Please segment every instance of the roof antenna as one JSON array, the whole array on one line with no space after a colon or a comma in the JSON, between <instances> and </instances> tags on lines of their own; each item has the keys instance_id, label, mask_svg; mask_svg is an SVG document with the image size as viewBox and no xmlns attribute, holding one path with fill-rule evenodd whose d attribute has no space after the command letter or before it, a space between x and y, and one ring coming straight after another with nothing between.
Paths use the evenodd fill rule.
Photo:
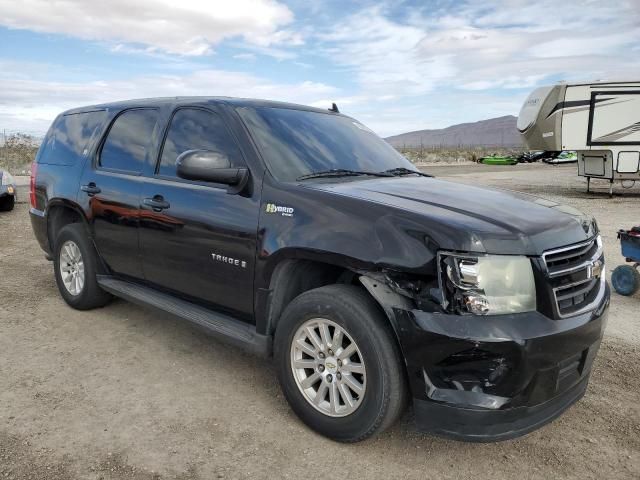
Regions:
<instances>
[{"instance_id":1,"label":"roof antenna","mask_svg":"<svg viewBox=\"0 0 640 480\"><path fill-rule=\"evenodd\" d=\"M332 106L329 110L329 111L337 113L341 113L340 112L335 102L331 104L333 105Z\"/></svg>"}]
</instances>

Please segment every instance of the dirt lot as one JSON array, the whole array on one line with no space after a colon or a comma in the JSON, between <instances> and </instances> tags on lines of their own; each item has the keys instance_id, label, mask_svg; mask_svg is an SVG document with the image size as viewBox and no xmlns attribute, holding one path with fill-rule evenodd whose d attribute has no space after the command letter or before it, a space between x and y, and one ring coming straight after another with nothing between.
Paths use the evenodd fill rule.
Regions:
<instances>
[{"instance_id":1,"label":"dirt lot","mask_svg":"<svg viewBox=\"0 0 640 480\"><path fill-rule=\"evenodd\" d=\"M623 298L614 294L607 332L586 397L556 422L522 439L495 444L464 444L426 436L416 432L409 412L401 423L379 437L356 445L338 445L311 432L292 414L279 391L271 364L205 337L185 323L121 301L93 312L78 312L67 307L57 293L50 263L45 260L31 233L26 204L20 203L15 211L0 216L0 479L122 479L301 478L403 478L430 479L487 478L495 479L530 478L640 478L640 298ZM633 189L611 200L606 197L606 183L596 187L600 193L585 194L585 183L575 175L575 168L538 165L495 168L479 166L432 168L432 172L455 181L504 187L563 201L596 215L604 235L609 271L622 261L614 233L618 228L640 223L638 208L640 189ZM23 188L21 202L28 198Z\"/></svg>"}]
</instances>

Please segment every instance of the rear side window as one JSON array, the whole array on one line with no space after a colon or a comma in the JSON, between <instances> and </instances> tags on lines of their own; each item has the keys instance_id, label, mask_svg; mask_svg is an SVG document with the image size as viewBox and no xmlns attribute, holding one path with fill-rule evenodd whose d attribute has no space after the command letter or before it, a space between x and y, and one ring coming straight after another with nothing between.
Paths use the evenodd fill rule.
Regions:
<instances>
[{"instance_id":1,"label":"rear side window","mask_svg":"<svg viewBox=\"0 0 640 480\"><path fill-rule=\"evenodd\" d=\"M183 151L200 149L221 152L228 156L233 167L242 165L240 152L233 138L220 117L212 112L193 108L181 108L174 114L167 134L157 172L158 175L176 177L176 159Z\"/></svg>"},{"instance_id":2,"label":"rear side window","mask_svg":"<svg viewBox=\"0 0 640 480\"><path fill-rule=\"evenodd\" d=\"M44 164L65 165L74 165L82 157L87 155L90 144L97 132L105 123L108 114L105 110L80 113L60 115L54 122L43 142L39 151L36 162Z\"/></svg>"},{"instance_id":3,"label":"rear side window","mask_svg":"<svg viewBox=\"0 0 640 480\"><path fill-rule=\"evenodd\" d=\"M135 173L141 173L149 151L152 145L152 136L158 114L156 109L137 109L126 111L119 115L111 127L102 148L99 160L99 165L104 168Z\"/></svg>"}]
</instances>

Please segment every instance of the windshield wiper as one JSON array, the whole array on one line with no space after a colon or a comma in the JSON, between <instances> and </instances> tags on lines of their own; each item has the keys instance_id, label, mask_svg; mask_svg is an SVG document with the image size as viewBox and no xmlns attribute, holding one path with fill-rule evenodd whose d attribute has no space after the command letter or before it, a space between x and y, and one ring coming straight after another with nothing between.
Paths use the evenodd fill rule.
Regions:
<instances>
[{"instance_id":1,"label":"windshield wiper","mask_svg":"<svg viewBox=\"0 0 640 480\"><path fill-rule=\"evenodd\" d=\"M381 177L389 177L395 175L390 172L377 172L361 171L346 169L330 169L330 170L315 172L303 175L297 178L296 181L299 181L314 178L340 177L345 176L358 176L367 175Z\"/></svg>"},{"instance_id":2,"label":"windshield wiper","mask_svg":"<svg viewBox=\"0 0 640 480\"><path fill-rule=\"evenodd\" d=\"M389 169L379 173L389 174L395 176L400 176L413 174L425 177L433 177L433 176L422 172L410 169L403 167L399 167L397 168Z\"/></svg>"}]
</instances>

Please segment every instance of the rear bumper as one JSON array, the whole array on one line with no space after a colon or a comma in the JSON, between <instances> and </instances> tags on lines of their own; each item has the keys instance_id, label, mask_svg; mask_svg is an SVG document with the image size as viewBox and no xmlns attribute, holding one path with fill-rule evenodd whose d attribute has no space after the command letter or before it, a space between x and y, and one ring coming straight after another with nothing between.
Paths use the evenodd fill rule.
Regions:
<instances>
[{"instance_id":1,"label":"rear bumper","mask_svg":"<svg viewBox=\"0 0 640 480\"><path fill-rule=\"evenodd\" d=\"M38 210L34 208L30 208L30 218L33 232L41 248L49 258L52 254L49 243L47 225L47 218L45 212Z\"/></svg>"},{"instance_id":2,"label":"rear bumper","mask_svg":"<svg viewBox=\"0 0 640 480\"><path fill-rule=\"evenodd\" d=\"M582 397L587 387L593 361L598 351L606 323L609 301L609 287L605 284L595 310L576 316L559 320L550 319L537 312L509 315L479 317L450 315L412 310L395 309L396 328L407 366L413 396L417 424L422 430L462 440L475 441L494 441L514 438L536 429L554 419Z\"/></svg>"}]
</instances>

